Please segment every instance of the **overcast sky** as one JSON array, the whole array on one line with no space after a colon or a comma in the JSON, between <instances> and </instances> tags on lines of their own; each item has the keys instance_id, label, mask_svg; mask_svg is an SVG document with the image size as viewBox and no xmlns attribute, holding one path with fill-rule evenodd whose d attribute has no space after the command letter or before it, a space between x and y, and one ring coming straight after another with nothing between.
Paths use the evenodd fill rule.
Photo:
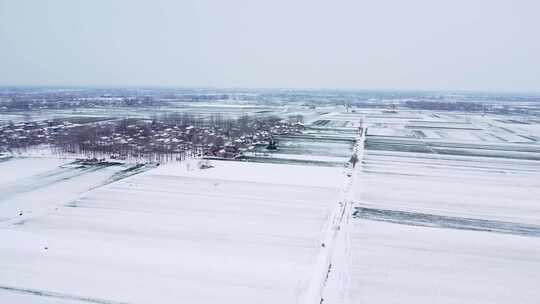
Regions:
<instances>
[{"instance_id":1,"label":"overcast sky","mask_svg":"<svg viewBox=\"0 0 540 304\"><path fill-rule=\"evenodd\" d=\"M87 0L0 0L0 85L58 85L216 87L345 88L356 89L428 89L510 91L540 91L540 0L349 0L180 0L172 1Z\"/></svg>"}]
</instances>

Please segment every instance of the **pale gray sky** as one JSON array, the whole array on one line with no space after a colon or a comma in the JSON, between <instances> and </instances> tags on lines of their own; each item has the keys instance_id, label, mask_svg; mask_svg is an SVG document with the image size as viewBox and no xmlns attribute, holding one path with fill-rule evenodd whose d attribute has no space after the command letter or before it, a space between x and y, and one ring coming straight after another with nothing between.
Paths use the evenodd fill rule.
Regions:
<instances>
[{"instance_id":1,"label":"pale gray sky","mask_svg":"<svg viewBox=\"0 0 540 304\"><path fill-rule=\"evenodd\" d=\"M172 1L86 0L0 0L0 85L17 85L180 86L327 88L376 89L449 89L509 91L540 91L540 0L296 0L180 0Z\"/></svg>"}]
</instances>

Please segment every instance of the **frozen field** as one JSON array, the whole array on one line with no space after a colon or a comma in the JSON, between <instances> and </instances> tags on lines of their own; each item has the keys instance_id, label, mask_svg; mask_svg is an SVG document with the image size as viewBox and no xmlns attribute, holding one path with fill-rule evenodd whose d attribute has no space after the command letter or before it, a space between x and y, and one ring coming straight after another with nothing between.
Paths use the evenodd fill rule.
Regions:
<instances>
[{"instance_id":1,"label":"frozen field","mask_svg":"<svg viewBox=\"0 0 540 304\"><path fill-rule=\"evenodd\" d=\"M336 286L337 295L327 300L332 303L512 303L537 303L540 295L537 285L540 280L540 238L523 236L465 230L423 227L367 220L353 220L349 228L348 241L342 263L336 263L336 270L345 269L344 273L336 275L341 284Z\"/></svg>"},{"instance_id":2,"label":"frozen field","mask_svg":"<svg viewBox=\"0 0 540 304\"><path fill-rule=\"evenodd\" d=\"M243 153L243 158L251 161L298 164L305 164L310 165L343 167L349 160L352 154L352 150L354 143L352 139L335 138L330 135L323 137L303 134L299 135L279 136L275 138L279 145L279 149L275 151L267 150L265 145L256 147L255 151Z\"/></svg>"},{"instance_id":3,"label":"frozen field","mask_svg":"<svg viewBox=\"0 0 540 304\"><path fill-rule=\"evenodd\" d=\"M361 116L356 115L350 119L348 115L343 121L339 121L339 125L348 126L336 128L333 123L338 120L317 119L312 117L310 122L305 124L305 130L300 134L279 135L274 137L279 147L277 150L270 150L266 149L266 145L257 145L254 150L243 153L241 159L250 161L268 163L297 164L301 164L315 166L325 166L344 167L351 157L356 138L358 132L359 120ZM326 113L319 116L312 113L313 116L336 119L337 114L332 114Z\"/></svg>"},{"instance_id":4,"label":"frozen field","mask_svg":"<svg viewBox=\"0 0 540 304\"><path fill-rule=\"evenodd\" d=\"M285 111L280 107L235 104L195 103L173 102L170 104L157 107L103 107L83 108L82 110L72 109L47 109L39 111L30 112L26 111L0 111L0 124L6 124L10 121L17 123L32 120L46 120L59 118L80 117L101 117L116 118L120 117L143 118L148 118L153 115L157 115L175 113L189 113L197 116L206 117L217 114L227 117L236 118L245 115L255 116L258 115L279 114Z\"/></svg>"},{"instance_id":5,"label":"frozen field","mask_svg":"<svg viewBox=\"0 0 540 304\"><path fill-rule=\"evenodd\" d=\"M305 113L305 133L277 137L279 149L271 153L264 148L244 155L248 161L212 161L213 168L200 170L196 161L142 168L125 165L83 166L70 160L57 160L45 157L0 157L0 303L307 303L487 303L538 303L540 275L540 121L531 116L497 115L409 110L360 109L346 114L340 107L326 107L306 112L294 107L269 107L201 104L196 107L177 103L178 110L201 115L224 112L231 116ZM354 170L343 167L354 152L361 159ZM359 130L366 131L358 147L355 143Z\"/></svg>"},{"instance_id":6,"label":"frozen field","mask_svg":"<svg viewBox=\"0 0 540 304\"><path fill-rule=\"evenodd\" d=\"M483 157L459 156L403 152L367 151L364 156L362 165L355 189L355 200L361 202L363 207L419 212L449 216L478 218L540 225L540 164L536 161L513 160Z\"/></svg>"},{"instance_id":7,"label":"frozen field","mask_svg":"<svg viewBox=\"0 0 540 304\"><path fill-rule=\"evenodd\" d=\"M231 162L214 162L215 168L200 170L194 164L165 166L95 189L68 203L57 205L57 209L28 221L3 226L0 230L0 301L17 301L21 303L48 303L53 300L101 303L169 303L173 302L200 303L296 303L305 297L314 269L326 223L340 196L345 176L339 168Z\"/></svg>"},{"instance_id":8,"label":"frozen field","mask_svg":"<svg viewBox=\"0 0 540 304\"><path fill-rule=\"evenodd\" d=\"M94 188L121 178L130 174L130 165L111 164L95 165L84 165L76 162L72 159L61 160L50 157L9 157L0 162L0 212L0 227L15 223L21 223L43 215L60 205L76 198L81 194Z\"/></svg>"},{"instance_id":9,"label":"frozen field","mask_svg":"<svg viewBox=\"0 0 540 304\"><path fill-rule=\"evenodd\" d=\"M363 152L350 197L351 202L337 247L331 274L325 290L325 302L338 303L537 303L540 298L540 291L537 287L540 277L540 163L536 160L539 154L533 125L519 132L531 140L506 140L494 136L484 141L483 136L500 132L508 139L519 133L511 129L500 129L500 124L484 117L477 117L437 115L411 121L403 119L401 127L385 125L385 118L379 116L369 122L368 134L366 148ZM436 141L425 141L416 131L428 129L440 135ZM464 121L470 121L471 129L466 130Z\"/></svg>"}]
</instances>

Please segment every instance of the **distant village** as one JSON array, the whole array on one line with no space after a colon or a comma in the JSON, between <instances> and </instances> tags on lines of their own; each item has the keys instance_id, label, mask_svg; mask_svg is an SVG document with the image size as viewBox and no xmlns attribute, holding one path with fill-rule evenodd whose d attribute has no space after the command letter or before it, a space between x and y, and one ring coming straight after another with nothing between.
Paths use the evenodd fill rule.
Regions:
<instances>
[{"instance_id":1,"label":"distant village","mask_svg":"<svg viewBox=\"0 0 540 304\"><path fill-rule=\"evenodd\" d=\"M146 119L117 119L78 117L33 122L11 123L0 127L0 152L19 152L46 146L59 156L73 155L96 160L104 158L137 162L161 162L180 161L195 156L199 157L235 159L243 152L253 149L258 145L265 145L275 149L274 136L279 135L299 133L304 129L303 118L299 115L290 117L285 120L275 116L259 117L242 116L236 119L227 119L217 115L205 118L183 113L174 113Z\"/></svg>"},{"instance_id":2,"label":"distant village","mask_svg":"<svg viewBox=\"0 0 540 304\"><path fill-rule=\"evenodd\" d=\"M125 89L115 88L57 89L35 88L0 88L0 113L33 112L70 109L74 111L92 108L156 108L173 106L178 103L188 102L193 103L237 102L264 105L287 105L296 104L312 108L328 105L341 105L345 107L347 112L354 112L358 109L367 108L378 108L399 107L409 109L422 110L477 112L501 114L540 114L537 104L540 99L538 95L511 96L506 94L452 94L448 92L437 92L351 91L301 91L279 90L247 90L243 91L227 90L175 89Z\"/></svg>"}]
</instances>

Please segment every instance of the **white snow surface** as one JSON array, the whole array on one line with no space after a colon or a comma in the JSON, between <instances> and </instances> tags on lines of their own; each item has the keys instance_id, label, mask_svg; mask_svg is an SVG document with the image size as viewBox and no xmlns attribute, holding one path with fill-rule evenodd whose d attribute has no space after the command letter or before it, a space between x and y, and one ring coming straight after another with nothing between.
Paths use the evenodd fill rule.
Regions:
<instances>
[{"instance_id":1,"label":"white snow surface","mask_svg":"<svg viewBox=\"0 0 540 304\"><path fill-rule=\"evenodd\" d=\"M386 113L378 109L364 109L357 113L339 113L330 107L325 115L314 113L307 121L331 120L326 130L315 130L326 136L336 136L342 127L368 127L376 145L367 150L355 148L361 161L348 179L344 168L222 161L213 161L214 168L199 170L196 161L167 165L103 186L120 168L113 167L77 175L73 168L59 169L60 161L16 158L0 162L0 303L308 303L318 304L389 303L538 303L540 292L540 166L538 159L538 123L520 124L501 116L409 110ZM285 157L305 160L321 158L304 153ZM424 147L424 153L414 153L410 145ZM329 161L338 155L322 156Z\"/></svg>"},{"instance_id":2,"label":"white snow surface","mask_svg":"<svg viewBox=\"0 0 540 304\"><path fill-rule=\"evenodd\" d=\"M103 166L83 166L71 162L74 160L59 160L55 158L43 157L24 158L14 157L6 161L0 163L0 172L2 172L0 180L0 228L32 219L36 217L41 217L54 209L75 199L83 193L105 183L117 173L129 167L129 165Z\"/></svg>"},{"instance_id":3,"label":"white snow surface","mask_svg":"<svg viewBox=\"0 0 540 304\"><path fill-rule=\"evenodd\" d=\"M515 160L507 160L499 158L460 156L453 156L419 153L370 151L365 154L355 190L354 199L363 206L376 208L451 216L505 221L540 225L540 165L539 161Z\"/></svg>"},{"instance_id":4,"label":"white snow surface","mask_svg":"<svg viewBox=\"0 0 540 304\"><path fill-rule=\"evenodd\" d=\"M412 226L372 221L352 221L350 229L350 237L343 264L346 270L341 288L345 289L342 303L501 303L537 303L540 296L538 285L540 281L540 238L471 231ZM328 299L329 303L340 303L341 301Z\"/></svg>"},{"instance_id":5,"label":"white snow surface","mask_svg":"<svg viewBox=\"0 0 540 304\"><path fill-rule=\"evenodd\" d=\"M2 170L2 174L0 174L0 184L11 182L47 171L52 170L63 164L67 163L68 161L55 158L29 157L13 157L0 162L0 170Z\"/></svg>"},{"instance_id":6,"label":"white snow surface","mask_svg":"<svg viewBox=\"0 0 540 304\"><path fill-rule=\"evenodd\" d=\"M365 151L351 194L352 203L333 258L334 262L324 296L327 303L535 303L540 299L540 241L540 169L538 161L401 152ZM479 219L479 227L437 227L446 221L456 222ZM536 235L520 235L511 231L519 225L528 225ZM480 225L501 225L511 233L506 234L491 232ZM439 219L442 223L421 223L422 218L431 215L444 217ZM356 207L366 208L368 214L357 218L353 216Z\"/></svg>"},{"instance_id":7,"label":"white snow surface","mask_svg":"<svg viewBox=\"0 0 540 304\"><path fill-rule=\"evenodd\" d=\"M194 162L164 166L90 191L70 203L62 205L42 216L0 227L0 303L67 303L74 302L127 303L296 303L302 299L310 281L327 221L340 194L345 177L341 169L335 168L219 161L213 161L214 168L199 170Z\"/></svg>"}]
</instances>

